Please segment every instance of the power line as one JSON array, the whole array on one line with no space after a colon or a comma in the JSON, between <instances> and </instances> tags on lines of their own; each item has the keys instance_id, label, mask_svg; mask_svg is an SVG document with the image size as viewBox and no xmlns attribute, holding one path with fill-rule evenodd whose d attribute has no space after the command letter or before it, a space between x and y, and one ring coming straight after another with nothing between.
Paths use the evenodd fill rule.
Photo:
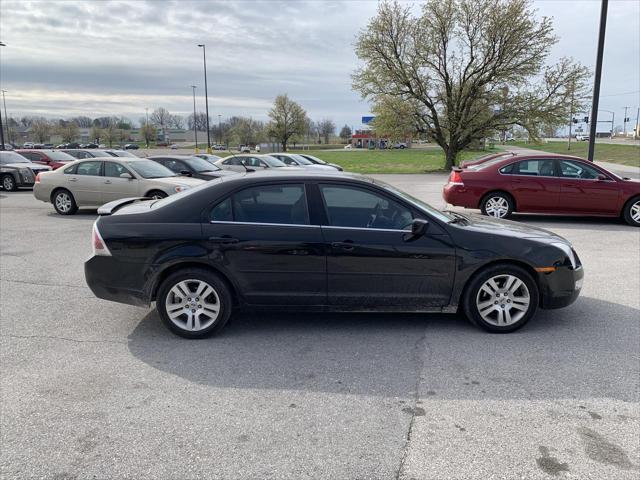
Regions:
<instances>
[{"instance_id":1,"label":"power line","mask_svg":"<svg viewBox=\"0 0 640 480\"><path fill-rule=\"evenodd\" d=\"M600 95L601 97L620 96L633 94L638 93L640 93L640 90L636 90L636 91L621 93L614 94Z\"/></svg>"}]
</instances>

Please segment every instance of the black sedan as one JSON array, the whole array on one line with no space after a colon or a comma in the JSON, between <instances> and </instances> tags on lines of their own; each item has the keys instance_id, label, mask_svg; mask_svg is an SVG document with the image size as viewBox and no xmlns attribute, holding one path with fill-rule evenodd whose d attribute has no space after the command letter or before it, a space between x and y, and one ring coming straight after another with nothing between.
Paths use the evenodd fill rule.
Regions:
<instances>
[{"instance_id":1,"label":"black sedan","mask_svg":"<svg viewBox=\"0 0 640 480\"><path fill-rule=\"evenodd\" d=\"M318 310L439 312L448 313L463 312L473 323L491 332L509 332L523 326L539 308L560 308L575 302L582 285L583 269L577 255L567 240L550 232L507 221L442 212L386 184L364 177L344 174L270 171L225 177L162 200L128 199L115 201L101 207L93 231L94 254L85 264L86 281L95 295L106 300L146 306L155 301L162 320L173 332L188 338L200 338L221 331L235 308L288 308Z\"/></svg>"},{"instance_id":2,"label":"black sedan","mask_svg":"<svg viewBox=\"0 0 640 480\"><path fill-rule=\"evenodd\" d=\"M208 161L196 156L182 155L161 155L148 157L149 159L161 164L178 174L204 180L210 180L218 178L222 176L235 175L235 172L224 170Z\"/></svg>"}]
</instances>

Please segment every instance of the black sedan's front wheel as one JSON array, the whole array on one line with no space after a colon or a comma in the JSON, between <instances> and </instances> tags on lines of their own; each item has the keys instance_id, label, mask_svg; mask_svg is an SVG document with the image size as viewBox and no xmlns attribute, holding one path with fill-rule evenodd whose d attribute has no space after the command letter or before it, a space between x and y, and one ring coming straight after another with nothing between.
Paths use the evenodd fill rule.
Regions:
<instances>
[{"instance_id":1,"label":"black sedan's front wheel","mask_svg":"<svg viewBox=\"0 0 640 480\"><path fill-rule=\"evenodd\" d=\"M219 332L226 324L230 316L232 307L232 298L226 283L214 273L203 269L191 268L175 272L165 279L160 286L156 300L157 308L164 324L173 332L183 337L192 339L203 338Z\"/></svg>"},{"instance_id":2,"label":"black sedan's front wheel","mask_svg":"<svg viewBox=\"0 0 640 480\"><path fill-rule=\"evenodd\" d=\"M2 177L1 183L3 188L7 191L16 191L17 189L17 185L15 180L13 176L9 174L7 174L3 176Z\"/></svg>"},{"instance_id":3,"label":"black sedan's front wheel","mask_svg":"<svg viewBox=\"0 0 640 480\"><path fill-rule=\"evenodd\" d=\"M514 331L524 326L535 313L539 302L539 292L535 281L527 271L515 265L497 265L488 268L472 279L465 293L463 300L463 308L469 320L473 323L490 332L505 333Z\"/></svg>"}]
</instances>

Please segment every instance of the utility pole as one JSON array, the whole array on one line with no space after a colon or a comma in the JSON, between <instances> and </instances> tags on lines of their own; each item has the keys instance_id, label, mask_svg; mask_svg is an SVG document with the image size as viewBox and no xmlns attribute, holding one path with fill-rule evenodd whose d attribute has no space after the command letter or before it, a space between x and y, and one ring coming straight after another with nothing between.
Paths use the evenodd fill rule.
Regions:
<instances>
[{"instance_id":1,"label":"utility pole","mask_svg":"<svg viewBox=\"0 0 640 480\"><path fill-rule=\"evenodd\" d=\"M640 123L639 125L640 117L640 107L637 109L636 122L634 130L634 139L635 141L638 137L638 135L640 128Z\"/></svg>"},{"instance_id":2,"label":"utility pole","mask_svg":"<svg viewBox=\"0 0 640 480\"><path fill-rule=\"evenodd\" d=\"M615 112L611 112L612 114L611 127L611 131L610 138L613 139L614 133L614 126Z\"/></svg>"},{"instance_id":3,"label":"utility pole","mask_svg":"<svg viewBox=\"0 0 640 480\"><path fill-rule=\"evenodd\" d=\"M195 85L191 85L193 93L193 103L194 113L193 122L194 126L195 146L195 154L199 153L198 147L197 132L197 125L196 108L195 91L197 87Z\"/></svg>"},{"instance_id":4,"label":"utility pole","mask_svg":"<svg viewBox=\"0 0 640 480\"><path fill-rule=\"evenodd\" d=\"M569 132L567 148L568 151L570 151L571 145L572 128L573 120L573 108L574 100L575 86L575 82L576 81L572 82L572 91L570 107Z\"/></svg>"},{"instance_id":5,"label":"utility pole","mask_svg":"<svg viewBox=\"0 0 640 480\"><path fill-rule=\"evenodd\" d=\"M222 138L221 123L221 114L218 114L218 121L219 119L218 125L218 129L219 143L221 146L222 142Z\"/></svg>"},{"instance_id":6,"label":"utility pole","mask_svg":"<svg viewBox=\"0 0 640 480\"><path fill-rule=\"evenodd\" d=\"M2 115L0 113L0 150L3 151L5 150L4 127L3 129L2 119ZM0 42L0 46L4 47L5 46L7 45L2 42ZM5 118L5 122L9 122L7 118ZM5 117L6 117L6 108L5 110Z\"/></svg>"},{"instance_id":7,"label":"utility pole","mask_svg":"<svg viewBox=\"0 0 640 480\"><path fill-rule=\"evenodd\" d=\"M205 44L198 44L198 48L199 47L203 48L204 75L205 87L205 93L206 115L207 137L207 153L211 154L212 152L211 148L210 133L209 119L208 98L207 74L206 61L206 48Z\"/></svg>"},{"instance_id":8,"label":"utility pole","mask_svg":"<svg viewBox=\"0 0 640 480\"><path fill-rule=\"evenodd\" d=\"M597 126L597 117L600 89L602 70L602 65L606 27L608 0L601 0L601 7L599 33L597 51L596 64L594 82L593 96L591 118L591 125L589 137L588 160L594 162L596 128Z\"/></svg>"},{"instance_id":9,"label":"utility pole","mask_svg":"<svg viewBox=\"0 0 640 480\"><path fill-rule=\"evenodd\" d=\"M627 133L626 128L627 123L629 120L629 118L627 116L627 111L630 107L625 106L624 108L625 112L624 111L623 126L623 132L625 138ZM5 118L6 116L6 111L5 113Z\"/></svg>"}]
</instances>

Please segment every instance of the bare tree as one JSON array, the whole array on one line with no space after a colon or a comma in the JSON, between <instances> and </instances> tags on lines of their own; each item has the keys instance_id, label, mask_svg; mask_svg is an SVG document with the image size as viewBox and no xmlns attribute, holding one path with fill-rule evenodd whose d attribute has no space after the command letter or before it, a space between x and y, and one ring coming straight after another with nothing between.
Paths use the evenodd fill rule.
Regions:
<instances>
[{"instance_id":1,"label":"bare tree","mask_svg":"<svg viewBox=\"0 0 640 480\"><path fill-rule=\"evenodd\" d=\"M189 115L187 118L187 123L189 130L193 130L194 126L194 122L198 131L206 131L206 114L203 112L197 112L195 118L193 114Z\"/></svg>"},{"instance_id":2,"label":"bare tree","mask_svg":"<svg viewBox=\"0 0 640 480\"><path fill-rule=\"evenodd\" d=\"M140 133L142 137L145 141L147 148L149 147L149 143L156 139L157 130L155 126L150 123L144 123L140 129Z\"/></svg>"},{"instance_id":3,"label":"bare tree","mask_svg":"<svg viewBox=\"0 0 640 480\"><path fill-rule=\"evenodd\" d=\"M329 119L322 119L318 124L319 134L323 136L325 144L328 144L330 141L330 137L335 134L336 127L334 122Z\"/></svg>"},{"instance_id":4,"label":"bare tree","mask_svg":"<svg viewBox=\"0 0 640 480\"><path fill-rule=\"evenodd\" d=\"M60 120L56 129L57 133L62 137L63 142L68 143L73 142L79 135L79 127L75 123L70 121Z\"/></svg>"},{"instance_id":5,"label":"bare tree","mask_svg":"<svg viewBox=\"0 0 640 480\"><path fill-rule=\"evenodd\" d=\"M51 122L43 118L39 118L34 120L31 124L31 130L37 142L44 143L49 140L50 135L52 131L52 127Z\"/></svg>"},{"instance_id":6,"label":"bare tree","mask_svg":"<svg viewBox=\"0 0 640 480\"><path fill-rule=\"evenodd\" d=\"M306 112L299 104L292 100L285 94L276 97L273 108L269 112L269 116L271 120L267 128L268 134L275 139L282 145L283 151L286 151L288 140L295 135L303 135L306 125Z\"/></svg>"},{"instance_id":7,"label":"bare tree","mask_svg":"<svg viewBox=\"0 0 640 480\"><path fill-rule=\"evenodd\" d=\"M177 115L170 115L170 119L169 120L168 125L170 128L179 129L184 129L184 118L180 115L175 114Z\"/></svg>"},{"instance_id":8,"label":"bare tree","mask_svg":"<svg viewBox=\"0 0 640 480\"><path fill-rule=\"evenodd\" d=\"M100 139L103 135L103 131L99 126L93 125L90 130L89 137L94 141L99 144L100 143Z\"/></svg>"},{"instance_id":9,"label":"bare tree","mask_svg":"<svg viewBox=\"0 0 640 480\"><path fill-rule=\"evenodd\" d=\"M528 0L427 0L419 16L414 16L409 8L396 2L384 1L379 5L377 14L360 34L356 44L356 53L364 65L353 74L353 86L363 97L378 103L391 96L409 103L416 128L443 148L446 155L446 169L454 164L460 151L491 133L519 125L528 130L530 138L538 138L540 124L547 123L556 124L568 118L572 96L575 107L586 101L588 70L571 59L563 58L556 65L544 66L552 47L557 41L549 18L538 19Z\"/></svg>"},{"instance_id":10,"label":"bare tree","mask_svg":"<svg viewBox=\"0 0 640 480\"><path fill-rule=\"evenodd\" d=\"M166 109L162 107L158 107L152 112L150 116L150 122L154 124L163 128L167 127L170 124L172 117L171 113Z\"/></svg>"},{"instance_id":11,"label":"bare tree","mask_svg":"<svg viewBox=\"0 0 640 480\"><path fill-rule=\"evenodd\" d=\"M340 131L339 135L342 140L346 142L347 141L351 138L352 134L352 130L349 126L345 124Z\"/></svg>"},{"instance_id":12,"label":"bare tree","mask_svg":"<svg viewBox=\"0 0 640 480\"><path fill-rule=\"evenodd\" d=\"M70 119L73 122L81 128L89 128L93 125L93 120L90 118L86 116L77 116Z\"/></svg>"}]
</instances>

